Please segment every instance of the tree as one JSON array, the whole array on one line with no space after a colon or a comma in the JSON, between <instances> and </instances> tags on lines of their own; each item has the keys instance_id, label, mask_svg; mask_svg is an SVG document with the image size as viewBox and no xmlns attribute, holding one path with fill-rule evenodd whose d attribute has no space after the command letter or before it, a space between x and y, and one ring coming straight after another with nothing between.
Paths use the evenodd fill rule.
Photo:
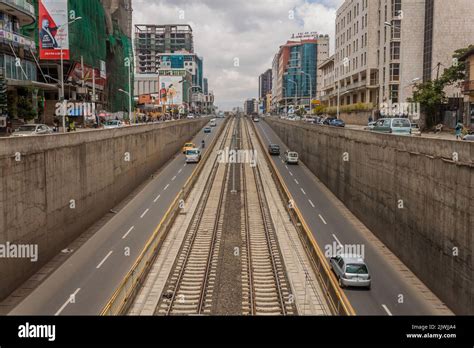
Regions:
<instances>
[{"instance_id":1,"label":"tree","mask_svg":"<svg viewBox=\"0 0 474 348\"><path fill-rule=\"evenodd\" d=\"M323 115L325 113L326 109L327 108L323 105L319 105L317 106L313 109L313 113L319 116Z\"/></svg>"},{"instance_id":2,"label":"tree","mask_svg":"<svg viewBox=\"0 0 474 348\"><path fill-rule=\"evenodd\" d=\"M472 44L469 47L456 50L453 56L453 65L443 71L443 74L435 80L430 80L420 84L415 85L413 93L413 97L408 99L409 102L419 103L425 116L426 127L431 128L440 122L440 106L448 101L444 91L446 87L457 84L458 83L466 78L466 67L464 62L459 62L459 58L474 47ZM439 63L438 69L441 64Z\"/></svg>"}]
</instances>

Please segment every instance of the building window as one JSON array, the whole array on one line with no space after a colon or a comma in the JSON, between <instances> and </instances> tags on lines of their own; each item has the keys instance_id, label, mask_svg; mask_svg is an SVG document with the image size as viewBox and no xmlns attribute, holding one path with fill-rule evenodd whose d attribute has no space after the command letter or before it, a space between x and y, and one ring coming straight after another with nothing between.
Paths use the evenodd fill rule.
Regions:
<instances>
[{"instance_id":1,"label":"building window","mask_svg":"<svg viewBox=\"0 0 474 348\"><path fill-rule=\"evenodd\" d=\"M390 64L390 81L399 81L400 79L400 64L396 64L398 63L394 64Z\"/></svg>"},{"instance_id":2,"label":"building window","mask_svg":"<svg viewBox=\"0 0 474 348\"><path fill-rule=\"evenodd\" d=\"M400 16L402 8L401 0L392 0L392 17L396 17Z\"/></svg>"},{"instance_id":3,"label":"building window","mask_svg":"<svg viewBox=\"0 0 474 348\"><path fill-rule=\"evenodd\" d=\"M400 42L392 42L391 45L391 60L399 60L400 58Z\"/></svg>"},{"instance_id":4,"label":"building window","mask_svg":"<svg viewBox=\"0 0 474 348\"><path fill-rule=\"evenodd\" d=\"M401 21L399 20L393 20L392 23L391 35L392 40L401 38Z\"/></svg>"},{"instance_id":5,"label":"building window","mask_svg":"<svg viewBox=\"0 0 474 348\"><path fill-rule=\"evenodd\" d=\"M399 101L399 85L390 85L390 99L392 103L398 103Z\"/></svg>"}]
</instances>

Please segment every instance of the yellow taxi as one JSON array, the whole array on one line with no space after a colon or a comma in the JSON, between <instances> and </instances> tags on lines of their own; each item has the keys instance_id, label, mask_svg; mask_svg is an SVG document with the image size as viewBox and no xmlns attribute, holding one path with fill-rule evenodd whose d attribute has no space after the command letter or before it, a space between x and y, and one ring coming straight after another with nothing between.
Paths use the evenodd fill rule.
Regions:
<instances>
[{"instance_id":1,"label":"yellow taxi","mask_svg":"<svg viewBox=\"0 0 474 348\"><path fill-rule=\"evenodd\" d=\"M192 143L185 143L182 150L183 154L186 154L187 150L190 150L196 148L196 145Z\"/></svg>"}]
</instances>

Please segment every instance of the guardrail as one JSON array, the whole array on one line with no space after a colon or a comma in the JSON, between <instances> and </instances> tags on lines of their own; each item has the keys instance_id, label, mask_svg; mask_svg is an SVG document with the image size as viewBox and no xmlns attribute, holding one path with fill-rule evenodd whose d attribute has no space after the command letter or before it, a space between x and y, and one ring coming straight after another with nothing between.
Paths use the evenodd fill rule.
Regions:
<instances>
[{"instance_id":1,"label":"guardrail","mask_svg":"<svg viewBox=\"0 0 474 348\"><path fill-rule=\"evenodd\" d=\"M205 152L200 162L184 185L180 193L178 194L151 236L136 261L122 281L119 286L101 312L100 315L121 315L125 314L137 293L156 257L157 253L181 209L180 208L180 201L184 200L188 197L208 159L213 152L212 150L216 144L226 126L229 119L227 117L209 147L209 150Z\"/></svg>"},{"instance_id":2,"label":"guardrail","mask_svg":"<svg viewBox=\"0 0 474 348\"><path fill-rule=\"evenodd\" d=\"M314 270L319 278L319 282L322 287L332 311L335 314L347 316L355 315L355 312L349 301L343 292L339 287L337 280L330 268L329 264L322 251L315 240L311 230L304 219L284 181L270 155L265 151L266 147L264 142L259 133L256 129L255 124L251 122L255 133L267 160L272 174L276 180L276 185L283 201L288 203L286 209L290 217L302 240L309 258L312 264Z\"/></svg>"}]
</instances>

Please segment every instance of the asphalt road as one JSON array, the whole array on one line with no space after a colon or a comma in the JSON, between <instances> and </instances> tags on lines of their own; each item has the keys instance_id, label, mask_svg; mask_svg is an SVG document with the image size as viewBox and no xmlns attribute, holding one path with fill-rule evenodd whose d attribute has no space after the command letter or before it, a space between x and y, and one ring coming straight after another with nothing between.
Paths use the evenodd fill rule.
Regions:
<instances>
[{"instance_id":1,"label":"asphalt road","mask_svg":"<svg viewBox=\"0 0 474 348\"><path fill-rule=\"evenodd\" d=\"M364 246L365 250L365 259L372 277L372 286L371 290L351 288L344 291L358 315L431 315L436 313L433 304L424 298L410 281L384 257L371 241L353 224L337 205L334 197L317 185L315 177L303 164L299 165L287 166L283 161L283 154L287 147L266 122L258 122L256 127L266 144L272 143L281 145L281 156L272 158L312 232L323 253L327 245L338 244ZM403 303L399 303L400 295L403 295Z\"/></svg>"},{"instance_id":2,"label":"asphalt road","mask_svg":"<svg viewBox=\"0 0 474 348\"><path fill-rule=\"evenodd\" d=\"M179 154L139 193L120 211L80 248L72 254L68 260L57 269L36 289L8 314L11 315L95 315L99 314L135 261L146 243L158 225L171 204L195 168L194 164L186 165L184 154ZM210 144L223 122L222 118L217 120L218 126L214 128L211 134L205 134L201 131L192 141L199 147L202 139L206 140L206 145Z\"/></svg>"}]
</instances>

